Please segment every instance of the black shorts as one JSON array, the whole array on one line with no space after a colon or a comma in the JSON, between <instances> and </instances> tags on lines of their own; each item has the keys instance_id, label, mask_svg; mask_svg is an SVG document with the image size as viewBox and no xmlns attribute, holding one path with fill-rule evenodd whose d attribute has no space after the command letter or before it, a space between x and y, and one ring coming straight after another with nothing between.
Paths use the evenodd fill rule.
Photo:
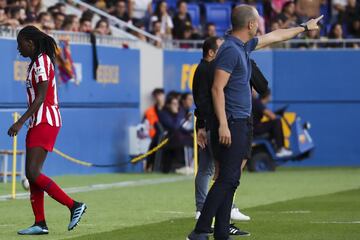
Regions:
<instances>
[{"instance_id":1,"label":"black shorts","mask_svg":"<svg viewBox=\"0 0 360 240\"><path fill-rule=\"evenodd\" d=\"M234 151L234 157L241 159L250 159L251 155L253 135L253 122L251 117L247 118L229 119L228 124L230 132L231 132L232 144L236 144L238 146L234 146L236 151ZM211 129L211 145L215 160L220 160L223 151L228 150L226 146L219 144L219 133L218 135L219 128L219 124L217 121L213 121Z\"/></svg>"}]
</instances>

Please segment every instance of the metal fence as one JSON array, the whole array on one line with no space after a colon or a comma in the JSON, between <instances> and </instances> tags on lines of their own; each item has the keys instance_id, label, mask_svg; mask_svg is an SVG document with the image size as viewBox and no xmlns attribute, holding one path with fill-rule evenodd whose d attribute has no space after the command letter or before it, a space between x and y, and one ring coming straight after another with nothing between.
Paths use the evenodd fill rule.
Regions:
<instances>
[{"instance_id":1,"label":"metal fence","mask_svg":"<svg viewBox=\"0 0 360 240\"><path fill-rule=\"evenodd\" d=\"M48 33L53 36L56 40L67 39L72 43L81 44L90 44L90 34L86 33L75 32L61 31L52 31ZM97 44L100 45L110 46L121 47L125 45L132 47L136 47L137 40L133 39L110 36L96 35ZM20 28L15 29L10 27L0 26L0 37L3 38L16 39L17 35L20 30Z\"/></svg>"},{"instance_id":2,"label":"metal fence","mask_svg":"<svg viewBox=\"0 0 360 240\"><path fill-rule=\"evenodd\" d=\"M280 43L273 44L272 46L269 46L269 48L274 49L317 49L322 48L320 49L329 48L347 48L351 49L358 48L360 49L360 39L344 39L340 40L336 39L327 39L295 39ZM202 49L202 44L204 40L171 40L164 43L164 48L169 49Z\"/></svg>"}]
</instances>

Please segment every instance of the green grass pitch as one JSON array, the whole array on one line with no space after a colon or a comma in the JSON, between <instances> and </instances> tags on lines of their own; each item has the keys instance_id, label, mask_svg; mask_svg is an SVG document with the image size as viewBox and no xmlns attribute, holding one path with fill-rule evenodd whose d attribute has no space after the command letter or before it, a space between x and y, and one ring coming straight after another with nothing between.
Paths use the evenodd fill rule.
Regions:
<instances>
[{"instance_id":1,"label":"green grass pitch","mask_svg":"<svg viewBox=\"0 0 360 240\"><path fill-rule=\"evenodd\" d=\"M104 175L56 177L56 181L65 188L124 182L131 184L139 183L135 186L115 186L107 189L81 192L71 194L75 199L86 202L89 207L80 224L74 231L68 233L67 228L69 217L69 211L50 198L46 197L45 208L50 235L45 236L27 237L16 236L16 231L32 224L33 218L29 200L23 199L0 201L0 239L74 239L89 240L93 239L150 240L184 240L195 224L194 216L194 190L193 177L184 178L176 175L140 174L109 174ZM245 173L242 178L240 187L235 202L242 211L253 218L250 222L240 223L236 225L245 230L250 231L252 235L246 239L270 240L360 240L360 168L283 168L273 173ZM10 194L10 185L0 184L0 195ZM161 183L153 183L160 180L165 180Z\"/></svg>"}]
</instances>

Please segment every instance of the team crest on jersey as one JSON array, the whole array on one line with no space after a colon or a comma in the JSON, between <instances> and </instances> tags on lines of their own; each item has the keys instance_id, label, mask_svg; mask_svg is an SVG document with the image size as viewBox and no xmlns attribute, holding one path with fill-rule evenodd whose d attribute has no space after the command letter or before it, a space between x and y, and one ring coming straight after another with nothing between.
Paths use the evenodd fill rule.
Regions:
<instances>
[{"instance_id":1,"label":"team crest on jersey","mask_svg":"<svg viewBox=\"0 0 360 240\"><path fill-rule=\"evenodd\" d=\"M44 68L40 66L41 67L35 67L35 73L36 75L40 75L45 74L45 69Z\"/></svg>"}]
</instances>

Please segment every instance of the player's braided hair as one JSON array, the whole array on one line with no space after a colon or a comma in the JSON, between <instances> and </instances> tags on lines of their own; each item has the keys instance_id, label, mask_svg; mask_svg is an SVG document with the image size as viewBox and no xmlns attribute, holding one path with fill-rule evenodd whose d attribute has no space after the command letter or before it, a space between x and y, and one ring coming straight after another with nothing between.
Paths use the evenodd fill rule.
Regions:
<instances>
[{"instance_id":1,"label":"player's braided hair","mask_svg":"<svg viewBox=\"0 0 360 240\"><path fill-rule=\"evenodd\" d=\"M20 30L18 37L19 38L27 40L31 40L34 42L35 46L35 51L34 56L38 56L42 53L44 53L49 56L50 59L53 64L55 63L56 52L57 46L56 41L50 36L40 30L36 27L31 25L29 25ZM30 69L36 59L32 59L32 61L29 66Z\"/></svg>"}]
</instances>

